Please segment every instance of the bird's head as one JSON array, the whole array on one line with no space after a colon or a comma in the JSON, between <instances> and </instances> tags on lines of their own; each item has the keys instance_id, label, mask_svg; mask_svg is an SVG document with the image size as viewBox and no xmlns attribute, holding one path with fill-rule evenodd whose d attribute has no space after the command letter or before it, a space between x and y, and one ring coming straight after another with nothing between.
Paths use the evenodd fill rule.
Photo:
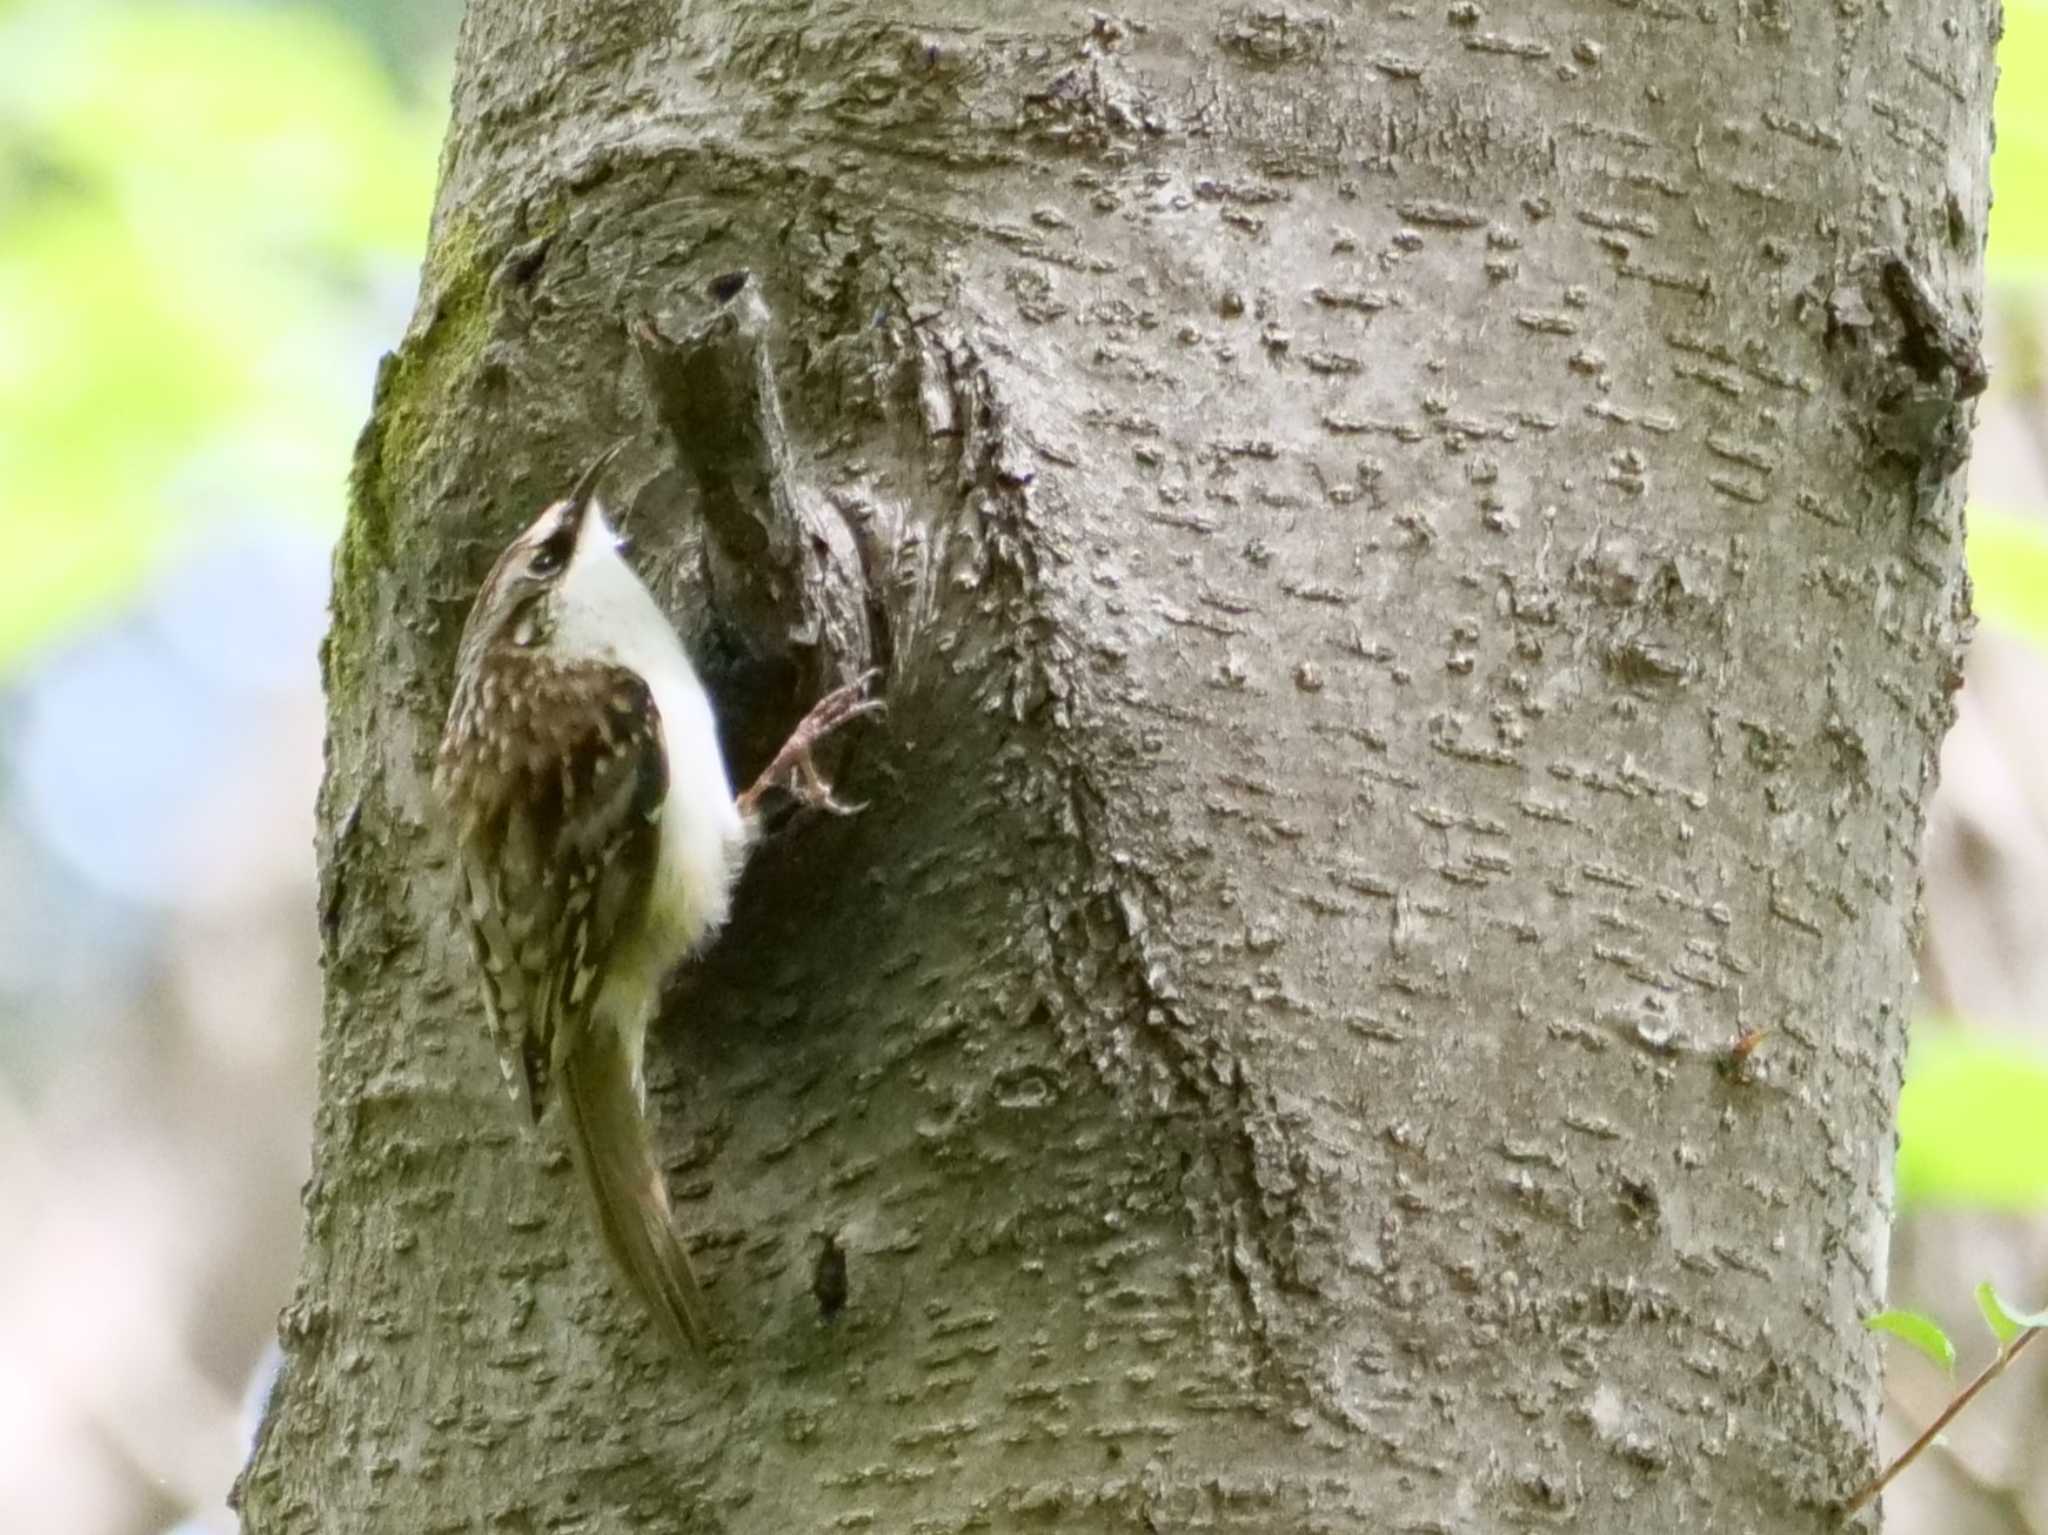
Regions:
<instances>
[{"instance_id":1,"label":"bird's head","mask_svg":"<svg viewBox=\"0 0 2048 1535\"><path fill-rule=\"evenodd\" d=\"M502 552L480 590L465 629L462 647L464 657L503 646L526 650L553 649L564 635L563 618L584 594L594 597L615 585L619 572L630 574L621 555L622 541L610 526L596 492L598 483L624 444L615 444L587 467L567 496L548 505Z\"/></svg>"}]
</instances>

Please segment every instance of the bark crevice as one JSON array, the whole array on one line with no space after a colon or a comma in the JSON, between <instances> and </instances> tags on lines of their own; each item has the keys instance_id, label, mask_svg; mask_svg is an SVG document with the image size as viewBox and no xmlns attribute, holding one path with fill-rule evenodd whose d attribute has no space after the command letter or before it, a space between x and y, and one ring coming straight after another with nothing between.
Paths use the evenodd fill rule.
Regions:
<instances>
[{"instance_id":1,"label":"bark crevice","mask_svg":"<svg viewBox=\"0 0 2048 1535\"><path fill-rule=\"evenodd\" d=\"M875 665L880 645L870 632L871 606L866 572L853 531L837 506L813 488L789 427L774 374L773 315L750 273L738 272L715 278L706 290L717 308L693 323L679 304L657 313L634 329L636 349L669 450L696 491L712 592L724 615L766 653L795 664L805 686L818 687L855 677Z\"/></svg>"}]
</instances>

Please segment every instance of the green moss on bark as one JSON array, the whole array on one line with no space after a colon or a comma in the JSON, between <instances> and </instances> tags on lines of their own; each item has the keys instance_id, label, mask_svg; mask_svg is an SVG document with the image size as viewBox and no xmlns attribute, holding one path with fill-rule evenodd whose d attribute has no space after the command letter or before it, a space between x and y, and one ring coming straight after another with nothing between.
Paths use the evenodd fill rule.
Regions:
<instances>
[{"instance_id":1,"label":"green moss on bark","mask_svg":"<svg viewBox=\"0 0 2048 1535\"><path fill-rule=\"evenodd\" d=\"M421 483L426 464L436 451L436 423L458 419L449 400L474 374L492 328L488 253L477 225L457 221L443 229L427 259L422 286L426 296L410 334L379 366L371 415L357 443L351 475L348 513L335 555L331 631L323 656L331 709L352 693L349 683L362 638L370 632L377 573L392 564L410 534L400 509Z\"/></svg>"}]
</instances>

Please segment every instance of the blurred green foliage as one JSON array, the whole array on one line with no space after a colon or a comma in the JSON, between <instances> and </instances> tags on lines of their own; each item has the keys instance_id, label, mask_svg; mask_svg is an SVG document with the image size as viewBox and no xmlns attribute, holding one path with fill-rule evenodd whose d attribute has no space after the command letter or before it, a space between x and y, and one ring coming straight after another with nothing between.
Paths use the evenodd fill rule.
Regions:
<instances>
[{"instance_id":1,"label":"blurred green foliage","mask_svg":"<svg viewBox=\"0 0 2048 1535\"><path fill-rule=\"evenodd\" d=\"M1923 1314L1907 1310L1891 1309L1866 1318L1864 1324L1867 1328L1895 1336L1910 1344L1947 1371L1953 1371L1956 1361L1956 1352L1952 1341L1939 1324Z\"/></svg>"},{"instance_id":2,"label":"blurred green foliage","mask_svg":"<svg viewBox=\"0 0 2048 1535\"><path fill-rule=\"evenodd\" d=\"M44 641L125 596L170 550L215 516L274 513L337 520L353 424L366 412L375 334L376 285L406 292L426 233L440 128L439 113L408 105L361 35L320 10L200 4L107 4L86 0L19 0L0 9L0 49L10 88L0 96L0 500L0 530L11 556L0 564L0 676Z\"/></svg>"},{"instance_id":3,"label":"blurred green foliage","mask_svg":"<svg viewBox=\"0 0 2048 1535\"><path fill-rule=\"evenodd\" d=\"M2048 1310L2027 1312L2013 1306L1989 1281L1978 1284L1976 1295L1980 1311L2001 1347L2009 1345L2023 1332L2048 1329Z\"/></svg>"},{"instance_id":4,"label":"blurred green foliage","mask_svg":"<svg viewBox=\"0 0 2048 1535\"><path fill-rule=\"evenodd\" d=\"M2048 1205L2048 1057L2017 1035L1977 1031L1939 1019L1918 1022L1900 1106L1899 1193L1902 1203L2020 1208ZM2048 0L2007 0L1995 112L1997 141L1991 170L1995 202L1986 257L1992 281L2032 287L2048 276L2048 101ZM1977 614L1984 621L2048 649L2048 519L1975 505L1970 511L1967 548ZM2028 325L2039 325L2038 304L2031 300L2020 308ZM2039 410L2039 400L2025 400L2021 409Z\"/></svg>"},{"instance_id":5,"label":"blurred green foliage","mask_svg":"<svg viewBox=\"0 0 2048 1535\"><path fill-rule=\"evenodd\" d=\"M1952 1374L1958 1354L1948 1332L1929 1316L1909 1310L1887 1310L1865 1319L1865 1326L1872 1330L1887 1333L1907 1342ZM1975 1292L1979 1310L2001 1351L2010 1358L2014 1342L2027 1332L2048 1329L2048 1312L2026 1312L2014 1307L1988 1281L1979 1283Z\"/></svg>"},{"instance_id":6,"label":"blurred green foliage","mask_svg":"<svg viewBox=\"0 0 2048 1535\"><path fill-rule=\"evenodd\" d=\"M1974 588L1974 608L1979 618L2048 649L2048 519L2005 512L1989 507L1973 506L1969 513L1967 552Z\"/></svg>"},{"instance_id":7,"label":"blurred green foliage","mask_svg":"<svg viewBox=\"0 0 2048 1535\"><path fill-rule=\"evenodd\" d=\"M2048 273L2048 133L2048 107L2044 107L2042 86L2048 83L2048 0L2005 0L2005 31L1999 47L2000 80L1995 103L1996 142L1991 173L1994 202L1986 254L1991 276L1996 281L2038 281Z\"/></svg>"},{"instance_id":8,"label":"blurred green foliage","mask_svg":"<svg viewBox=\"0 0 2048 1535\"><path fill-rule=\"evenodd\" d=\"M1900 1144L1896 1184L1901 1202L2023 1209L2048 1202L2048 1054L2021 1036L1987 1033L1928 1019L1917 1025L1899 1111Z\"/></svg>"}]
</instances>

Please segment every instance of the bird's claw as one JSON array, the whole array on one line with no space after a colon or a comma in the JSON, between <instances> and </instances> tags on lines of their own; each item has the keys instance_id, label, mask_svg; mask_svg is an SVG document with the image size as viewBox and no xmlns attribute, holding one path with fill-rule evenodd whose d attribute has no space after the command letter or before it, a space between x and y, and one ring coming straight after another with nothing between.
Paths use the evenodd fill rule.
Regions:
<instances>
[{"instance_id":1,"label":"bird's claw","mask_svg":"<svg viewBox=\"0 0 2048 1535\"><path fill-rule=\"evenodd\" d=\"M795 778L789 786L794 796L805 806L838 816L850 816L858 814L866 808L866 802L849 804L836 799L831 784L807 755L797 766Z\"/></svg>"},{"instance_id":2,"label":"bird's claw","mask_svg":"<svg viewBox=\"0 0 2048 1535\"><path fill-rule=\"evenodd\" d=\"M816 765L811 752L827 735L854 719L886 712L884 700L866 697L866 688L881 673L874 668L853 681L824 695L800 721L778 753L739 800L742 811L752 815L765 791L782 782L802 805L837 815L855 815L865 806L845 804L834 797L830 783Z\"/></svg>"}]
</instances>

